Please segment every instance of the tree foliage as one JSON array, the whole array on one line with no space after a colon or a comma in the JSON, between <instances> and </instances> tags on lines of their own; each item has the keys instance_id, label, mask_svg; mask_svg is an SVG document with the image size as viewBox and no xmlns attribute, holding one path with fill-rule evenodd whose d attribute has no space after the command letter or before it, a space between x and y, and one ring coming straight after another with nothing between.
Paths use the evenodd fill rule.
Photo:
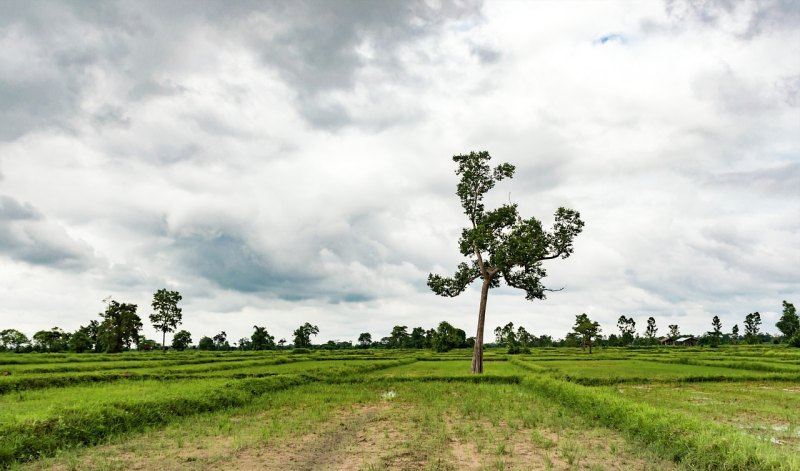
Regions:
<instances>
[{"instance_id":1,"label":"tree foliage","mask_svg":"<svg viewBox=\"0 0 800 471\"><path fill-rule=\"evenodd\" d=\"M136 314L137 308L136 304L120 303L111 299L106 299L106 310L99 314L103 320L98 329L98 340L101 344L106 352L111 353L117 353L130 348L131 344L138 341L140 332L142 328L142 323L140 317Z\"/></svg>"},{"instance_id":2,"label":"tree foliage","mask_svg":"<svg viewBox=\"0 0 800 471\"><path fill-rule=\"evenodd\" d=\"M797 314L795 306L785 300L783 302L783 312L781 317L776 324L776 326L779 330L787 339L791 339L796 335L800 333L800 319Z\"/></svg>"},{"instance_id":3,"label":"tree foliage","mask_svg":"<svg viewBox=\"0 0 800 471\"><path fill-rule=\"evenodd\" d=\"M186 350L190 346L192 342L191 333L185 330L180 330L173 336L172 347L174 349L180 351Z\"/></svg>"},{"instance_id":4,"label":"tree foliage","mask_svg":"<svg viewBox=\"0 0 800 471\"><path fill-rule=\"evenodd\" d=\"M636 330L635 327L635 322L632 317L628 318L623 315L618 318L617 324L618 328L621 334L620 341L622 345L629 345L633 343Z\"/></svg>"},{"instance_id":5,"label":"tree foliage","mask_svg":"<svg viewBox=\"0 0 800 471\"><path fill-rule=\"evenodd\" d=\"M598 337L601 331L600 325L597 321L593 321L584 313L576 315L576 321L572 331L581 339L581 345L584 350L588 345L590 355L592 352L592 341Z\"/></svg>"},{"instance_id":6,"label":"tree foliage","mask_svg":"<svg viewBox=\"0 0 800 471\"><path fill-rule=\"evenodd\" d=\"M251 337L250 348L253 350L271 350L275 349L274 336L269 335L269 334L265 327L254 326L254 332ZM240 349L241 347L241 340L240 342Z\"/></svg>"},{"instance_id":7,"label":"tree foliage","mask_svg":"<svg viewBox=\"0 0 800 471\"><path fill-rule=\"evenodd\" d=\"M439 325L433 335L432 342L432 348L438 352L445 352L455 348L463 347L466 343L466 335L464 331L453 326L444 320Z\"/></svg>"},{"instance_id":8,"label":"tree foliage","mask_svg":"<svg viewBox=\"0 0 800 471\"><path fill-rule=\"evenodd\" d=\"M369 348L372 343L372 337L370 333L364 332L359 335L358 339L358 343L360 348Z\"/></svg>"},{"instance_id":9,"label":"tree foliage","mask_svg":"<svg viewBox=\"0 0 800 471\"><path fill-rule=\"evenodd\" d=\"M656 322L653 316L647 319L647 325L645 331L645 336L650 344L654 343L657 333L658 329L656 326Z\"/></svg>"},{"instance_id":10,"label":"tree foliage","mask_svg":"<svg viewBox=\"0 0 800 471\"><path fill-rule=\"evenodd\" d=\"M721 343L722 333L722 325L719 317L715 315L712 319L712 330L707 333L711 340L711 346L717 346Z\"/></svg>"},{"instance_id":11,"label":"tree foliage","mask_svg":"<svg viewBox=\"0 0 800 471\"><path fill-rule=\"evenodd\" d=\"M5 350L14 350L15 352L19 352L21 347L29 343L28 337L23 333L15 329L7 329L0 331L0 349Z\"/></svg>"},{"instance_id":12,"label":"tree foliage","mask_svg":"<svg viewBox=\"0 0 800 471\"><path fill-rule=\"evenodd\" d=\"M311 347L311 337L312 335L316 336L319 332L319 328L315 325L311 325L310 323L306 322L295 330L293 333L294 337L294 348L307 348Z\"/></svg>"},{"instance_id":13,"label":"tree foliage","mask_svg":"<svg viewBox=\"0 0 800 471\"><path fill-rule=\"evenodd\" d=\"M469 260L460 264L452 278L429 273L428 285L436 295L453 297L462 293L468 285L478 278L482 278L482 285L477 334L473 354L472 373L483 373L482 359L485 315L489 288L499 287L501 277L509 286L524 290L528 300L543 299L548 289L541 283L547 272L541 263L545 260L569 257L573 252L573 240L582 230L584 224L578 212L561 207L555 212L555 222L551 231L546 231L539 220L535 218L522 219L515 204L505 204L496 209L487 211L484 206L484 196L496 183L513 176L515 169L513 165L504 162L493 169L489 166L490 154L484 151L454 156L453 160L457 165L456 174L461 177L456 192L470 225L462 230L462 234L458 243L460 253Z\"/></svg>"},{"instance_id":14,"label":"tree foliage","mask_svg":"<svg viewBox=\"0 0 800 471\"><path fill-rule=\"evenodd\" d=\"M167 332L173 332L182 321L182 310L177 304L182 300L182 296L176 291L171 291L164 289L160 289L154 294L151 306L154 311L149 317L152 324L155 329L162 332L162 348L166 349L165 336Z\"/></svg>"},{"instance_id":15,"label":"tree foliage","mask_svg":"<svg viewBox=\"0 0 800 471\"><path fill-rule=\"evenodd\" d=\"M214 341L211 337L205 336L199 340L198 344L198 348L199 350L210 351L215 349L215 345Z\"/></svg>"},{"instance_id":16,"label":"tree foliage","mask_svg":"<svg viewBox=\"0 0 800 471\"><path fill-rule=\"evenodd\" d=\"M675 324L668 326L669 330L669 337L674 340L680 336L679 326Z\"/></svg>"},{"instance_id":17,"label":"tree foliage","mask_svg":"<svg viewBox=\"0 0 800 471\"><path fill-rule=\"evenodd\" d=\"M760 342L759 336L760 332L760 327L762 323L761 317L759 312L755 312L747 315L744 322L744 333L745 341L749 344L755 344Z\"/></svg>"}]
</instances>

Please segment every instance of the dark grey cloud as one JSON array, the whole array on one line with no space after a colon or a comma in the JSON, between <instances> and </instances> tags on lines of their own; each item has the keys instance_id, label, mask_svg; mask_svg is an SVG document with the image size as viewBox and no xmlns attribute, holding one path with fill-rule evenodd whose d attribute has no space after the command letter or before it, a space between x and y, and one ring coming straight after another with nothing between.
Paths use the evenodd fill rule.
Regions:
<instances>
[{"instance_id":1,"label":"dark grey cloud","mask_svg":"<svg viewBox=\"0 0 800 471\"><path fill-rule=\"evenodd\" d=\"M36 265L41 265L63 270L82 271L91 267L96 260L89 244L71 238L61 226L49 220L30 204L22 203L8 196L0 195L0 253L12 259Z\"/></svg>"},{"instance_id":2,"label":"dark grey cloud","mask_svg":"<svg viewBox=\"0 0 800 471\"><path fill-rule=\"evenodd\" d=\"M152 2L31 2L13 1L0 3L0 46L6 51L0 60L0 139L11 140L33 131L53 128L73 133L82 116L97 125L124 126L131 123L121 103L125 97L133 102L185 93L187 89L180 76L185 73L204 73L220 66L213 59L216 47L231 47L227 44L201 46L188 54L185 45L199 34L209 38L224 35L260 57L265 68L278 74L294 92L296 109L311 125L332 130L352 123L380 128L392 124L388 119L368 121L344 101L329 96L330 91L352 91L362 70L368 67L379 71L386 81L397 82L408 75L399 56L404 46L440 33L450 21L478 20L481 4L476 0L462 2L446 1L434 7L425 2L300 1L260 2L171 2L167 4ZM96 103L89 98L100 82L118 76L124 96L102 97L111 103ZM475 50L482 61L493 62L498 53L478 45ZM380 90L370 89L371 101L383 101Z\"/></svg>"},{"instance_id":3,"label":"dark grey cloud","mask_svg":"<svg viewBox=\"0 0 800 471\"><path fill-rule=\"evenodd\" d=\"M304 252L306 246L288 258L294 262L285 262L267 250L257 247L234 229L196 229L176 237L168 250L174 251L178 262L183 266L189 276L200 276L225 289L245 293L258 293L288 301L320 300L329 303L352 302L364 302L375 298L375 293L369 292L362 287L337 283L334 276L343 277L345 272L334 274L327 271L321 261Z\"/></svg>"}]
</instances>

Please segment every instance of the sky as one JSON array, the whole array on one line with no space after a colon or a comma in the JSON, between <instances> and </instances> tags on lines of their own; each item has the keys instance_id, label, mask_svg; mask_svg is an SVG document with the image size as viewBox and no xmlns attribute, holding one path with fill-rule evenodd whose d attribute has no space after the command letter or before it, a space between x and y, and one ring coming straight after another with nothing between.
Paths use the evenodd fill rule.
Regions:
<instances>
[{"instance_id":1,"label":"sky","mask_svg":"<svg viewBox=\"0 0 800 471\"><path fill-rule=\"evenodd\" d=\"M489 341L495 327L512 322L537 335L565 336L581 312L600 322L605 334L616 333L619 315L633 317L640 333L651 315L663 335L671 323L694 335L711 330L711 317L719 315L725 332L751 312L760 311L765 331L775 333L783 299L800 304L800 3L789 1L430 1L408 2L331 1L74 1L0 1L0 329L15 328L29 335L56 325L70 332L98 317L106 298L138 304L148 338L160 338L148 321L153 293L162 287L182 293L183 327L197 339L225 331L231 341L250 336L256 324L280 340L306 321L320 326L315 342L356 339L362 331L383 338L396 325L434 327L445 320L475 336L480 286L477 282L457 298L436 297L425 284L429 273L452 274L461 259L456 241L467 222L457 197L453 155L487 149L496 163L511 162L518 171L487 195L487 208L514 201L523 217L536 216L548 227L559 205L577 210L586 224L571 258L546 262L548 295L546 300L526 302L524 292L503 286L489 293L486 329Z\"/></svg>"}]
</instances>

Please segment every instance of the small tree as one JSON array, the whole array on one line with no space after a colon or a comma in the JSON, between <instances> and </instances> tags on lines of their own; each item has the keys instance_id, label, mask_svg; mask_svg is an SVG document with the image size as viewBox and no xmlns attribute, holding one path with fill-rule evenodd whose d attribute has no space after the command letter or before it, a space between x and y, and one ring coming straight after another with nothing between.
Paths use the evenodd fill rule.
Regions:
<instances>
[{"instance_id":1,"label":"small tree","mask_svg":"<svg viewBox=\"0 0 800 471\"><path fill-rule=\"evenodd\" d=\"M512 322L510 322L502 327L497 326L494 331L496 338L496 343L501 346L507 347L507 352L510 354L517 354L520 350L517 334L514 330L514 326Z\"/></svg>"},{"instance_id":2,"label":"small tree","mask_svg":"<svg viewBox=\"0 0 800 471\"><path fill-rule=\"evenodd\" d=\"M635 332L635 322L632 317L628 318L623 315L619 317L617 324L619 330L621 334L620 339L622 345L629 345L633 343Z\"/></svg>"},{"instance_id":3,"label":"small tree","mask_svg":"<svg viewBox=\"0 0 800 471\"><path fill-rule=\"evenodd\" d=\"M199 350L210 351L215 349L215 343L213 339L207 336L203 336L198 343L198 348Z\"/></svg>"},{"instance_id":4,"label":"small tree","mask_svg":"<svg viewBox=\"0 0 800 471\"><path fill-rule=\"evenodd\" d=\"M407 326L394 326L391 333L390 338L389 336L390 342L389 348L406 348L410 342L410 337L407 331Z\"/></svg>"},{"instance_id":5,"label":"small tree","mask_svg":"<svg viewBox=\"0 0 800 471\"><path fill-rule=\"evenodd\" d=\"M715 315L712 319L712 331L708 332L708 334L711 339L711 346L719 346L722 335L722 325L719 317Z\"/></svg>"},{"instance_id":6,"label":"small tree","mask_svg":"<svg viewBox=\"0 0 800 471\"><path fill-rule=\"evenodd\" d=\"M137 305L125 303L119 303L109 298L106 299L106 310L99 315L104 319L98 330L98 339L105 349L106 353L118 353L130 348L131 344L138 341L140 332L142 328L142 321L136 313Z\"/></svg>"},{"instance_id":7,"label":"small tree","mask_svg":"<svg viewBox=\"0 0 800 471\"><path fill-rule=\"evenodd\" d=\"M370 333L361 333L358 338L359 347L362 348L369 348L372 343L372 338Z\"/></svg>"},{"instance_id":8,"label":"small tree","mask_svg":"<svg viewBox=\"0 0 800 471\"><path fill-rule=\"evenodd\" d=\"M582 231L583 223L578 212L561 207L555 212L555 223L551 232L545 231L537 218L523 219L519 216L516 204L508 204L491 211L486 211L483 202L484 195L498 182L514 175L515 167L507 162L491 169L488 163L491 158L487 151L454 156L453 160L457 165L456 174L462 178L457 186L457 194L470 223L469 227L463 229L459 244L461 254L470 259L470 263L462 262L452 279L429 273L428 285L436 295L451 297L459 295L476 279L482 279L476 338L473 352L472 373L483 373L483 351L485 318L489 289L499 287L501 276L509 286L524 290L528 300L543 299L547 290L540 281L547 275L541 261L559 258L568 258L573 252L573 239Z\"/></svg>"},{"instance_id":9,"label":"small tree","mask_svg":"<svg viewBox=\"0 0 800 471\"><path fill-rule=\"evenodd\" d=\"M439 325L433 335L432 342L432 348L438 352L445 352L455 348L462 347L466 342L466 335L464 331L453 326L447 322L442 321Z\"/></svg>"},{"instance_id":10,"label":"small tree","mask_svg":"<svg viewBox=\"0 0 800 471\"><path fill-rule=\"evenodd\" d=\"M182 301L182 296L176 291L169 291L165 289L160 289L154 294L151 306L154 311L149 317L152 324L155 329L162 332L162 349L166 351L167 347L165 341L166 332L173 332L182 321L182 309L178 307L178 302Z\"/></svg>"},{"instance_id":11,"label":"small tree","mask_svg":"<svg viewBox=\"0 0 800 471\"><path fill-rule=\"evenodd\" d=\"M319 328L315 325L311 325L310 323L306 322L293 332L294 336L294 348L307 348L311 347L311 335L316 336L319 332Z\"/></svg>"},{"instance_id":12,"label":"small tree","mask_svg":"<svg viewBox=\"0 0 800 471\"><path fill-rule=\"evenodd\" d=\"M670 325L668 326L669 330L669 337L673 340L677 339L680 335L680 333L678 325Z\"/></svg>"},{"instance_id":13,"label":"small tree","mask_svg":"<svg viewBox=\"0 0 800 471\"><path fill-rule=\"evenodd\" d=\"M94 343L86 331L84 327L81 327L69 337L68 343L68 347L71 352L81 353L93 350Z\"/></svg>"},{"instance_id":14,"label":"small tree","mask_svg":"<svg viewBox=\"0 0 800 471\"><path fill-rule=\"evenodd\" d=\"M173 337L172 348L178 351L182 351L188 349L192 342L191 333L185 330L181 330L176 333ZM213 346L213 340L212 343Z\"/></svg>"},{"instance_id":15,"label":"small tree","mask_svg":"<svg viewBox=\"0 0 800 471\"><path fill-rule=\"evenodd\" d=\"M274 336L269 335L265 327L254 326L254 332L251 337L251 345L250 345L253 350L271 350L275 348ZM241 347L241 341L240 344Z\"/></svg>"},{"instance_id":16,"label":"small tree","mask_svg":"<svg viewBox=\"0 0 800 471\"><path fill-rule=\"evenodd\" d=\"M732 327L731 336L732 341L734 344L738 343L739 337L739 328L738 324L736 324Z\"/></svg>"},{"instance_id":17,"label":"small tree","mask_svg":"<svg viewBox=\"0 0 800 471\"><path fill-rule=\"evenodd\" d=\"M13 350L18 353L22 345L28 344L29 340L25 334L15 329L6 329L1 331L0 332L0 347L4 350Z\"/></svg>"},{"instance_id":18,"label":"small tree","mask_svg":"<svg viewBox=\"0 0 800 471\"><path fill-rule=\"evenodd\" d=\"M519 326L517 332L517 339L521 347L521 353L530 353L529 347L532 346L535 340L535 336L529 333L523 326Z\"/></svg>"},{"instance_id":19,"label":"small tree","mask_svg":"<svg viewBox=\"0 0 800 471\"><path fill-rule=\"evenodd\" d=\"M430 348L427 342L425 329L421 327L414 327L410 335L410 347L417 349Z\"/></svg>"},{"instance_id":20,"label":"small tree","mask_svg":"<svg viewBox=\"0 0 800 471\"><path fill-rule=\"evenodd\" d=\"M745 334L744 333L745 341L749 344L754 344L759 343L760 326L762 322L759 312L755 312L747 315L744 322Z\"/></svg>"},{"instance_id":21,"label":"small tree","mask_svg":"<svg viewBox=\"0 0 800 471\"><path fill-rule=\"evenodd\" d=\"M782 316L776 325L780 332L784 335L787 340L791 339L800 332L800 319L793 304L783 300L783 312Z\"/></svg>"},{"instance_id":22,"label":"small tree","mask_svg":"<svg viewBox=\"0 0 800 471\"><path fill-rule=\"evenodd\" d=\"M588 345L590 355L592 352L592 340L598 337L601 331L599 323L595 321L590 320L586 314L584 313L576 316L576 321L573 330L581 340L581 344L583 351Z\"/></svg>"},{"instance_id":23,"label":"small tree","mask_svg":"<svg viewBox=\"0 0 800 471\"><path fill-rule=\"evenodd\" d=\"M217 350L229 350L230 346L227 340L227 335L225 331L221 331L221 332L217 334L213 337L214 347Z\"/></svg>"},{"instance_id":24,"label":"small tree","mask_svg":"<svg viewBox=\"0 0 800 471\"><path fill-rule=\"evenodd\" d=\"M647 321L647 326L645 332L645 336L650 344L654 344L658 329L656 326L656 322L653 317L649 317Z\"/></svg>"}]
</instances>

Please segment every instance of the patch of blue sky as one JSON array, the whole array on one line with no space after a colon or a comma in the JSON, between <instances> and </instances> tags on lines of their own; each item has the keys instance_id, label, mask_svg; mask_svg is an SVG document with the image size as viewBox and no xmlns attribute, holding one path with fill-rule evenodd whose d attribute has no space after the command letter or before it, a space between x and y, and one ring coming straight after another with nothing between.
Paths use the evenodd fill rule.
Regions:
<instances>
[{"instance_id":1,"label":"patch of blue sky","mask_svg":"<svg viewBox=\"0 0 800 471\"><path fill-rule=\"evenodd\" d=\"M620 34L615 33L611 33L601 36L594 40L594 44L599 44L603 45L604 44L612 43L627 44L627 38Z\"/></svg>"}]
</instances>

